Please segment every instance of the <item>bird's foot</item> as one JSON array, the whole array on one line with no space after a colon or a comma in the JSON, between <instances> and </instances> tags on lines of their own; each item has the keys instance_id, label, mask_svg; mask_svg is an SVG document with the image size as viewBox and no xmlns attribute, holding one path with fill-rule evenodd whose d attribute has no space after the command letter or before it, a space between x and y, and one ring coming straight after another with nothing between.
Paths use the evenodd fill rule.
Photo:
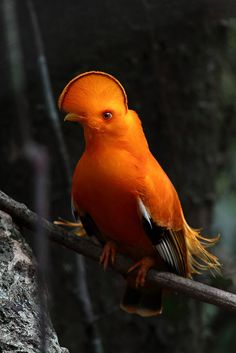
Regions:
<instances>
[{"instance_id":1,"label":"bird's foot","mask_svg":"<svg viewBox=\"0 0 236 353\"><path fill-rule=\"evenodd\" d=\"M105 245L103 249L103 251L100 257L100 263L103 267L105 271L106 270L108 266L110 261L111 261L111 264L114 265L116 256L117 248L116 243L112 241L108 241Z\"/></svg>"},{"instance_id":2,"label":"bird's foot","mask_svg":"<svg viewBox=\"0 0 236 353\"><path fill-rule=\"evenodd\" d=\"M128 273L129 273L133 271L137 268L138 268L138 271L135 282L137 288L138 287L144 286L146 279L147 274L150 269L150 268L154 267L155 263L155 259L151 257L144 257L139 261L129 268Z\"/></svg>"},{"instance_id":3,"label":"bird's foot","mask_svg":"<svg viewBox=\"0 0 236 353\"><path fill-rule=\"evenodd\" d=\"M81 222L74 222L68 221L62 218L59 218L59 220L53 222L54 224L66 227L75 228L76 228L73 232L74 234L80 237L82 237L86 236L86 233L83 227Z\"/></svg>"}]
</instances>

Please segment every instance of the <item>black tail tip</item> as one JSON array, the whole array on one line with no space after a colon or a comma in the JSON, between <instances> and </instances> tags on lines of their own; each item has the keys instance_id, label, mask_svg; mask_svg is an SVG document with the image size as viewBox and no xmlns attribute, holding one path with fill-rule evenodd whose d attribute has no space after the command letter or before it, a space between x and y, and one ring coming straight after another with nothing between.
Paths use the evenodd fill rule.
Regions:
<instances>
[{"instance_id":1,"label":"black tail tip","mask_svg":"<svg viewBox=\"0 0 236 353\"><path fill-rule=\"evenodd\" d=\"M130 306L126 306L122 303L121 302L120 307L121 309L126 312L130 314L135 314L140 316L144 318L147 317L160 316L162 313L162 307L157 310L153 310L149 308L139 307Z\"/></svg>"},{"instance_id":2,"label":"black tail tip","mask_svg":"<svg viewBox=\"0 0 236 353\"><path fill-rule=\"evenodd\" d=\"M142 317L146 317L157 316L161 315L162 311L162 293L161 289L157 289L153 290L149 288L135 288L127 285L122 301L120 305L121 309L131 314L136 314Z\"/></svg>"}]
</instances>

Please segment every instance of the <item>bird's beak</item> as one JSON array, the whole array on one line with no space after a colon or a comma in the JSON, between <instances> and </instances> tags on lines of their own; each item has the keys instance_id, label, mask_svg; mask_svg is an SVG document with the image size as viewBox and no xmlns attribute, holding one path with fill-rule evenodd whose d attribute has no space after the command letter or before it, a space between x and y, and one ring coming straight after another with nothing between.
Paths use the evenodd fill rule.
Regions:
<instances>
[{"instance_id":1,"label":"bird's beak","mask_svg":"<svg viewBox=\"0 0 236 353\"><path fill-rule=\"evenodd\" d=\"M64 121L79 122L80 122L86 118L82 116L79 116L79 115L72 113L70 113L66 115L64 119Z\"/></svg>"}]
</instances>

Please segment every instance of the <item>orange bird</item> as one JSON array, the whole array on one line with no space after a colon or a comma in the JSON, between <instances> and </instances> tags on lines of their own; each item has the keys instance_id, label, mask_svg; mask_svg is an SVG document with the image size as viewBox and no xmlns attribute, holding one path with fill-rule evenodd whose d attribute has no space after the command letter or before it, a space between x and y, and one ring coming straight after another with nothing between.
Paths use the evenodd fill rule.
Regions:
<instances>
[{"instance_id":1,"label":"orange bird","mask_svg":"<svg viewBox=\"0 0 236 353\"><path fill-rule=\"evenodd\" d=\"M191 228L185 220L177 192L168 177L150 151L138 115L132 110L128 109L127 97L124 89L118 80L112 76L103 72L92 71L81 74L70 81L64 89L59 99L59 108L67 113L65 121L79 122L83 126L86 145L85 150L76 167L73 178L72 187L72 208L75 219L81 221L88 235L95 236L104 246L100 261L106 269L109 262L114 263L117 251L127 255L135 262L128 272L137 269L137 275L135 279L127 274L127 284L121 307L126 311L144 316L158 315L162 312L161 289L154 289L145 284L146 275L150 268L169 271L185 277L191 277L192 273L207 269L217 270L220 266L217 258L205 249L210 245L214 245L218 238L208 239L201 236L199 232Z\"/></svg>"}]
</instances>

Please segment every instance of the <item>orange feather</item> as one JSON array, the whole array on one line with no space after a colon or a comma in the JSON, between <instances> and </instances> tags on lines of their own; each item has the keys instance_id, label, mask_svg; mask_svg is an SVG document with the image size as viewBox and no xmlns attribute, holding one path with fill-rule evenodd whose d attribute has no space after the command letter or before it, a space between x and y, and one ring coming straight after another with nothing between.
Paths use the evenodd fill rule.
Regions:
<instances>
[{"instance_id":1,"label":"orange feather","mask_svg":"<svg viewBox=\"0 0 236 353\"><path fill-rule=\"evenodd\" d=\"M176 190L163 170L150 151L139 119L136 113L128 108L127 97L124 89L118 81L112 76L102 72L92 71L75 77L64 89L59 99L59 107L68 114L65 119L78 122L83 125L86 144L85 150L75 169L72 185L72 198L74 207L79 215L89 214L99 230L105 242L112 241L116 248L136 261L140 262L140 270L137 284L143 285L147 270L151 267L162 268L163 260L180 274L186 276L203 269L219 269L218 259L207 251L206 247L215 243L217 238L210 240L202 237L199 232L190 228L186 222ZM126 305L125 309L146 316L160 313L161 309L142 308L141 301L137 310ZM141 261L151 257L153 261ZM106 249L104 256L110 256L105 253L111 251Z\"/></svg>"}]
</instances>

